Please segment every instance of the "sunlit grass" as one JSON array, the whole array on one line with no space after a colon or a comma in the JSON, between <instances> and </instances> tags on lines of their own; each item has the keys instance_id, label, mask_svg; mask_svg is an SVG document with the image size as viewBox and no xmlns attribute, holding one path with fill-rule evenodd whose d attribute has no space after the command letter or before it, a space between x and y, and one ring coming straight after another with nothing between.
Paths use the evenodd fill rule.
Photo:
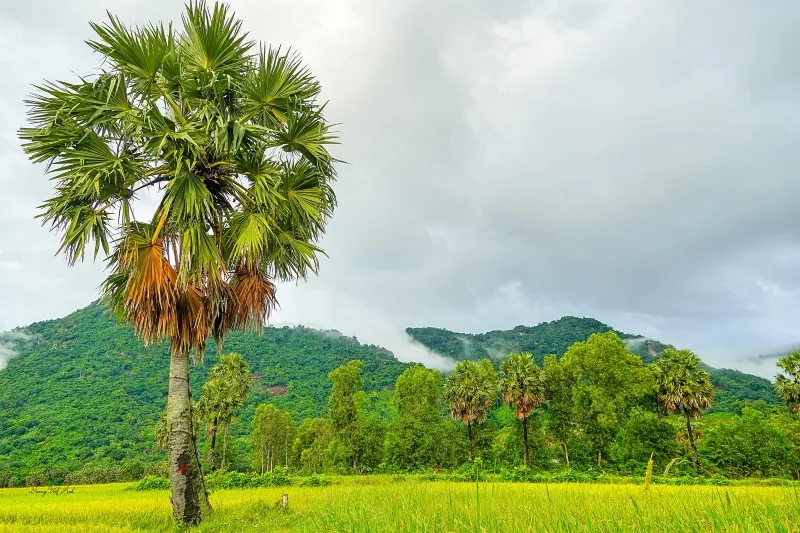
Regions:
<instances>
[{"instance_id":1,"label":"sunlit grass","mask_svg":"<svg viewBox=\"0 0 800 533\"><path fill-rule=\"evenodd\" d=\"M442 531L526 532L531 531L742 531L773 532L800 531L800 502L796 488L774 487L651 486L648 492L638 485L483 483L478 487L470 483L409 481L395 482L388 478L351 478L327 487L287 487L217 491L211 498L215 510L199 531L305 531L309 532ZM26 489L0 489L0 533L27 531L67 533L86 532L168 531L175 529L166 491L139 492L128 490L124 484L80 486L72 494L32 494ZM289 494L289 511L284 511L275 506L284 492Z\"/></svg>"}]
</instances>

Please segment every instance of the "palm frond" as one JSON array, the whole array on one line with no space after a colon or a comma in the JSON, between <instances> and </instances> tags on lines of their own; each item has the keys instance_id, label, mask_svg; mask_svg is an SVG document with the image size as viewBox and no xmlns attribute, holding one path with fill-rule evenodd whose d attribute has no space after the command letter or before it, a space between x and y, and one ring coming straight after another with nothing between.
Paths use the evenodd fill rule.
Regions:
<instances>
[{"instance_id":1,"label":"palm frond","mask_svg":"<svg viewBox=\"0 0 800 533\"><path fill-rule=\"evenodd\" d=\"M92 49L101 54L116 67L116 69L132 78L140 90L146 94L158 94L154 87L166 58L175 51L174 37L171 27L165 29L163 25L151 25L140 28L128 28L119 19L108 12L108 20L103 23L89 23L99 39L85 41Z\"/></svg>"},{"instance_id":2,"label":"palm frond","mask_svg":"<svg viewBox=\"0 0 800 533\"><path fill-rule=\"evenodd\" d=\"M234 295L235 303L233 317L233 322L237 328L254 331L261 331L277 303L276 294L276 288L264 272L254 266L239 266L230 282L230 286Z\"/></svg>"},{"instance_id":3,"label":"palm frond","mask_svg":"<svg viewBox=\"0 0 800 533\"><path fill-rule=\"evenodd\" d=\"M243 99L242 104L245 115L263 125L275 128L288 122L287 118L299 103L316 98L320 91L320 85L314 78L309 69L302 64L300 56L289 51L283 55L280 49L266 49L262 47L255 68L251 69L242 84Z\"/></svg>"},{"instance_id":4,"label":"palm frond","mask_svg":"<svg viewBox=\"0 0 800 533\"><path fill-rule=\"evenodd\" d=\"M235 18L224 4L217 3L210 10L204 1L190 3L183 18L184 35L181 45L182 53L190 68L214 74L218 78L223 78L228 74L240 71L249 61L248 51L254 44L247 40L247 34L242 32L241 21Z\"/></svg>"}]
</instances>

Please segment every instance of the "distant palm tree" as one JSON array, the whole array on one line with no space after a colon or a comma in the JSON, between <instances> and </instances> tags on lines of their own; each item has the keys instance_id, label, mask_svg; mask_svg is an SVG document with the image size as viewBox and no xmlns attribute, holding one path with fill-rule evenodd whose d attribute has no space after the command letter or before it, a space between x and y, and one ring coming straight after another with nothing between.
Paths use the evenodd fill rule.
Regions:
<instances>
[{"instance_id":1,"label":"distant palm tree","mask_svg":"<svg viewBox=\"0 0 800 533\"><path fill-rule=\"evenodd\" d=\"M227 445L227 430L230 424L234 421L236 409L240 408L246 401L251 383L251 375L249 367L240 354L232 353L221 357L219 362L213 367L203 387L203 393L197 404L198 418L206 422L208 433L211 437L208 454L209 466L212 472L217 469L216 456L216 438L220 427L224 430L225 439L223 444L222 465L224 470Z\"/></svg>"},{"instance_id":2,"label":"distant palm tree","mask_svg":"<svg viewBox=\"0 0 800 533\"><path fill-rule=\"evenodd\" d=\"M296 55L255 45L225 5L194 1L187 5L180 28L158 24L128 27L111 15L106 23L91 25L97 37L86 43L102 57L102 70L72 82L43 82L27 102L29 127L19 129L24 150L34 162L47 164L46 171L55 183L55 194L43 204L39 217L61 235L61 247L71 265L84 258L86 251L108 256L109 275L104 283L104 294L117 318L128 321L146 344L169 339L168 450L173 512L186 526L200 523L206 500L190 427L189 355L202 356L209 336L221 344L228 330L239 328L260 330L276 304L274 281L304 278L318 269L319 240L336 202L331 186L336 173L327 146L336 142L317 99L321 87Z\"/></svg>"},{"instance_id":3,"label":"distant palm tree","mask_svg":"<svg viewBox=\"0 0 800 533\"><path fill-rule=\"evenodd\" d=\"M685 419L688 437L693 455L692 459L694 468L699 469L699 458L696 444L692 430L690 416L699 417L702 410L712 407L714 396L714 388L708 373L702 369L699 357L689 350L666 349L650 367L655 379L659 404L665 408L669 413L682 413Z\"/></svg>"},{"instance_id":4,"label":"distant palm tree","mask_svg":"<svg viewBox=\"0 0 800 533\"><path fill-rule=\"evenodd\" d=\"M514 353L501 363L501 373L500 388L503 401L506 405L513 406L517 417L521 421L523 430L523 442L525 466L530 468L530 459L528 433L528 418L536 407L540 407L544 402L544 384L542 370L534 361L531 353Z\"/></svg>"},{"instance_id":5,"label":"distant palm tree","mask_svg":"<svg viewBox=\"0 0 800 533\"><path fill-rule=\"evenodd\" d=\"M473 426L484 422L489 412L497 402L498 386L498 379L492 363L487 358L478 362L470 361L463 361L457 364L454 371L446 377L443 391L445 400L449 406L452 417L467 424L470 463L474 461Z\"/></svg>"},{"instance_id":6,"label":"distant palm tree","mask_svg":"<svg viewBox=\"0 0 800 533\"><path fill-rule=\"evenodd\" d=\"M785 356L777 362L777 366L784 372L776 376L774 385L780 397L784 400L794 413L800 413L800 352L796 351Z\"/></svg>"}]
</instances>

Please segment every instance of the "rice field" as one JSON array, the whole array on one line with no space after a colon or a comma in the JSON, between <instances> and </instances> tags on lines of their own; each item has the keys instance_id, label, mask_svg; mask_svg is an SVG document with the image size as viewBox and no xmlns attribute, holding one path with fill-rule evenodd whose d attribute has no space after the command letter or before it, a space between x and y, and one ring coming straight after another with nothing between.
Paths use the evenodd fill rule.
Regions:
<instances>
[{"instance_id":1,"label":"rice field","mask_svg":"<svg viewBox=\"0 0 800 533\"><path fill-rule=\"evenodd\" d=\"M796 487L651 486L646 492L642 485L486 483L479 484L406 480L394 482L389 478L345 478L337 484L323 487L288 487L215 491L210 498L215 511L197 531L232 532L270 531L311 532L464 532L593 531L652 531L665 532L750 531L762 533L800 531L800 501ZM83 533L89 532L175 531L166 491L132 491L127 484L76 486L73 493L33 493L28 489L0 489L0 533L23 532ZM275 506L285 492L290 496L288 511Z\"/></svg>"}]
</instances>

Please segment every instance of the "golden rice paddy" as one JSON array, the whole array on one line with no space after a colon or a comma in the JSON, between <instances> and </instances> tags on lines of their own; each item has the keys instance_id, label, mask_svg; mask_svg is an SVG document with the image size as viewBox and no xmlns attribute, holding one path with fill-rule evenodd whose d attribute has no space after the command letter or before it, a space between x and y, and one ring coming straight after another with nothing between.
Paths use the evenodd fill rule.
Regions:
<instances>
[{"instance_id":1,"label":"golden rice paddy","mask_svg":"<svg viewBox=\"0 0 800 533\"><path fill-rule=\"evenodd\" d=\"M368 478L342 478L337 484L321 487L287 487L215 491L210 498L215 510L197 531L397 532L652 531L664 532L751 531L758 533L800 531L800 497L794 487L651 486L647 491L640 485L572 484L480 483L432 482ZM72 493L32 492L28 489L0 489L0 533L33 532L71 533L98 532L173 531L177 527L171 516L167 491L133 491L128 484L77 486ZM285 492L289 497L288 511L275 506Z\"/></svg>"}]
</instances>

